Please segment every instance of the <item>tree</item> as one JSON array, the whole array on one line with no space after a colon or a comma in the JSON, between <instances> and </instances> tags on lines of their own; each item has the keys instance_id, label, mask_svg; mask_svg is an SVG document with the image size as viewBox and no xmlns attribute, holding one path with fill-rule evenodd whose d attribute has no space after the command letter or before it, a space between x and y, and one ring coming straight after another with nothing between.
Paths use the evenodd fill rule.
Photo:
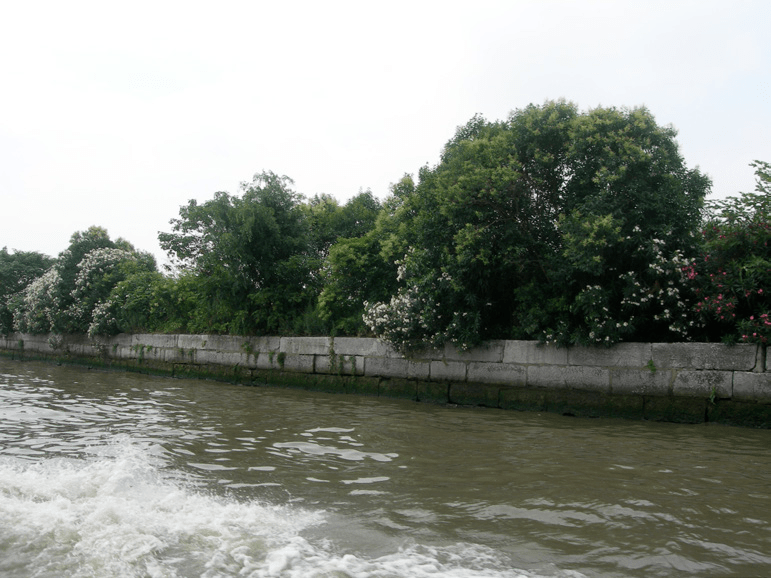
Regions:
<instances>
[{"instance_id":1,"label":"tree","mask_svg":"<svg viewBox=\"0 0 771 578\"><path fill-rule=\"evenodd\" d=\"M13 331L13 315L9 304L11 300L16 299L25 288L35 280L41 277L55 262L52 258L37 252L14 251L10 254L5 246L0 252L0 334L7 334Z\"/></svg>"},{"instance_id":2,"label":"tree","mask_svg":"<svg viewBox=\"0 0 771 578\"><path fill-rule=\"evenodd\" d=\"M342 206L332 197L328 195L316 195L302 206L308 226L310 250L323 259L328 255L330 247L341 238L357 238L364 235L374 228L377 217L381 209L381 205L369 189L351 198Z\"/></svg>"},{"instance_id":3,"label":"tree","mask_svg":"<svg viewBox=\"0 0 771 578\"><path fill-rule=\"evenodd\" d=\"M414 191L412 176L406 175L391 187L391 196L380 205L368 191L350 200L344 208L351 209L340 230L342 234L331 247L323 268L323 287L318 299L319 316L329 325L333 334L360 335L369 332L363 320L366 305L388 299L397 289L397 262L406 249L401 230L402 218L396 216L402 209L404 199Z\"/></svg>"},{"instance_id":4,"label":"tree","mask_svg":"<svg viewBox=\"0 0 771 578\"><path fill-rule=\"evenodd\" d=\"M73 233L68 248L60 254L52 267L43 275L28 285L13 303L14 329L36 333L87 333L92 323L94 311L107 300L114 286L131 274L143 271L154 271L156 267L154 257L148 253L137 252L132 245L124 240L112 241L106 230L100 227L92 227L85 231Z\"/></svg>"},{"instance_id":5,"label":"tree","mask_svg":"<svg viewBox=\"0 0 771 578\"><path fill-rule=\"evenodd\" d=\"M766 344L771 338L771 164L756 160L750 166L755 167L756 191L709 202L707 216L701 231L701 253L688 268L689 284L699 298L693 309L704 326L704 338L709 340L740 341Z\"/></svg>"},{"instance_id":6,"label":"tree","mask_svg":"<svg viewBox=\"0 0 771 578\"><path fill-rule=\"evenodd\" d=\"M370 327L378 334L377 318L405 343L440 345L449 340L462 348L492 337L541 338L555 334L560 342L597 342L586 329L587 315L582 304L589 301L606 301L606 323L620 310L630 278L621 276L631 269L641 274L649 263L631 239L667 239L665 260L691 246L689 234L699 219L703 199L710 187L709 180L695 169L687 169L678 151L674 129L659 127L646 109L599 108L581 114L571 102L555 101L513 112L506 122L488 122L478 116L459 129L445 147L438 165L420 170L420 180L401 211L410 250L403 256L400 289L391 304L373 304ZM588 295L585 288L601 286L603 295ZM619 339L621 333L603 335L603 343Z\"/></svg>"},{"instance_id":7,"label":"tree","mask_svg":"<svg viewBox=\"0 0 771 578\"><path fill-rule=\"evenodd\" d=\"M181 270L197 275L200 290L211 307L209 331L238 333L269 332L278 329L268 309L287 304L292 303L288 310L295 310L304 299L303 294L311 280L309 271L297 266L301 256L308 252L308 230L300 204L301 197L291 189L292 180L267 171L254 176L252 181L241 184L242 196L233 196L224 192L215 193L214 199L199 205L194 199L180 209L180 218L172 220L173 232L159 234L160 246L173 256Z\"/></svg>"}]
</instances>

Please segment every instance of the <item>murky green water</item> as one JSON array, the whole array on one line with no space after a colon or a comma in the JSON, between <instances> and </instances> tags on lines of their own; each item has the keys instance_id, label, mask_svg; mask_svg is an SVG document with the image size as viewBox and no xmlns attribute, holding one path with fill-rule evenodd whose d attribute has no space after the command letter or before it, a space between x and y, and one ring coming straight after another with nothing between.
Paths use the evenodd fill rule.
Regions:
<instances>
[{"instance_id":1,"label":"murky green water","mask_svg":"<svg viewBox=\"0 0 771 578\"><path fill-rule=\"evenodd\" d=\"M0 359L0 576L390 576L646 576L771 576L771 431L704 425L676 425L437 406L391 400L98 372Z\"/></svg>"}]
</instances>

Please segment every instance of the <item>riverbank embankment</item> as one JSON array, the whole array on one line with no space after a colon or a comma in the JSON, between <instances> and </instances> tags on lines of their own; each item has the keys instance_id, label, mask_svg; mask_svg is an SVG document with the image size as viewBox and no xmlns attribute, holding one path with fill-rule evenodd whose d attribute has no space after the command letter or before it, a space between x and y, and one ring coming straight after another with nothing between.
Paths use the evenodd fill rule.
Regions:
<instances>
[{"instance_id":1,"label":"riverbank embankment","mask_svg":"<svg viewBox=\"0 0 771 578\"><path fill-rule=\"evenodd\" d=\"M125 334L93 340L77 335L47 335L15 334L0 338L0 353L18 359L36 359L180 377L203 377L253 385L289 386L321 391L405 398L417 401L533 411L545 411L578 416L602 416L688 423L714 422L754 427L771 428L771 362L762 346L751 344L730 345L701 343L621 343L610 348L556 347L529 341L494 341L464 353L449 347L404 356L377 339L318 337L251 337L196 335Z\"/></svg>"}]
</instances>

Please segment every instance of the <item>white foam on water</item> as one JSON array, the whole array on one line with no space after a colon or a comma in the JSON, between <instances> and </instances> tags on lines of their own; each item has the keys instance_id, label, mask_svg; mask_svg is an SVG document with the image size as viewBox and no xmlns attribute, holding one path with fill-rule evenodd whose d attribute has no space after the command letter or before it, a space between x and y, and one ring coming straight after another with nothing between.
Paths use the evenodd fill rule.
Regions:
<instances>
[{"instance_id":1,"label":"white foam on water","mask_svg":"<svg viewBox=\"0 0 771 578\"><path fill-rule=\"evenodd\" d=\"M322 577L354 578L407 576L414 577L530 577L535 575L508 567L495 552L485 547L463 544L444 547L413 545L384 556L372 558L337 551L332 540L312 541L303 537L303 531L324 526L324 512L304 510L293 505L275 505L256 501L244 502L205 493L176 473L167 471L154 448L142 447L125 437L95 450L93 460L54 458L36 462L11 456L0 458L0 575L9 578L33 576L44 578L79 577L224 577L228 576L305 578ZM558 572L552 575L566 578L581 575L571 572Z\"/></svg>"}]
</instances>

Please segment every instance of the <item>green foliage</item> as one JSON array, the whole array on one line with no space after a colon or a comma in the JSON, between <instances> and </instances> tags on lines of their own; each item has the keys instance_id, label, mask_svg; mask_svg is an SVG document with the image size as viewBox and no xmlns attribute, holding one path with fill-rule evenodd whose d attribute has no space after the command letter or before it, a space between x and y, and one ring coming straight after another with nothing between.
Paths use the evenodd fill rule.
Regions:
<instances>
[{"instance_id":1,"label":"green foliage","mask_svg":"<svg viewBox=\"0 0 771 578\"><path fill-rule=\"evenodd\" d=\"M342 207L329 195L317 195L307 203L291 189L292 180L264 171L250 182L242 184L242 197L220 192L210 201L200 204L193 200L180 210L180 218L172 220L173 232L159 234L161 246L175 257L176 264L186 275L194 277L196 297L189 326L200 332L248 334L318 334L328 332L330 327L317 308L317 300L324 282L325 261L333 244L340 238L357 238L371 230L381 206L370 191L361 192Z\"/></svg>"},{"instance_id":2,"label":"green foliage","mask_svg":"<svg viewBox=\"0 0 771 578\"><path fill-rule=\"evenodd\" d=\"M0 252L0 332L86 332L93 337L124 332L328 335L376 335L404 351L452 343L461 350L492 338L536 339L557 344L611 345L618 342L695 340L766 343L771 335L771 164L755 160L756 191L702 205L710 186L708 178L684 165L671 127L659 127L647 109L599 108L582 113L571 103L555 101L514 111L505 121L490 122L476 115L446 143L437 166L420 168L417 181L408 174L391 186L391 194L383 203L364 190L343 205L327 194L306 200L292 189L292 180L265 171L242 185L238 196L218 191L209 202L189 201L159 240L177 267L173 276L159 274L153 257L95 227L72 235L69 247L54 261L38 254Z\"/></svg>"},{"instance_id":3,"label":"green foliage","mask_svg":"<svg viewBox=\"0 0 771 578\"><path fill-rule=\"evenodd\" d=\"M310 248L323 258L327 256L331 246L340 239L355 238L361 237L374 228L377 217L382 207L371 191L361 191L342 206L333 198L328 195L317 195L302 207L309 230L310 237L309 242Z\"/></svg>"},{"instance_id":4,"label":"green foliage","mask_svg":"<svg viewBox=\"0 0 771 578\"><path fill-rule=\"evenodd\" d=\"M392 241L389 227L394 224L391 216L384 210L378 219L374 228L361 237L341 238L331 247L325 266L323 287L318 299L319 315L330 327L333 334L360 335L367 331L363 318L366 303L389 299L396 289L396 265L391 257L389 241Z\"/></svg>"},{"instance_id":5,"label":"green foliage","mask_svg":"<svg viewBox=\"0 0 771 578\"><path fill-rule=\"evenodd\" d=\"M47 256L37 252L25 252L15 251L10 254L5 246L0 251L0 334L10 334L13 330L13 316L11 303L19 300L21 292L29 285L44 274L53 264L54 260Z\"/></svg>"},{"instance_id":6,"label":"green foliage","mask_svg":"<svg viewBox=\"0 0 771 578\"><path fill-rule=\"evenodd\" d=\"M269 295L285 295L282 305L297 304L306 287L313 285L309 270L300 264L308 257L309 232L300 204L301 197L291 189L292 180L267 171L254 176L253 181L241 184L242 196L232 196L223 192L216 193L213 199L199 205L194 199L180 209L180 218L172 220L173 232L159 234L160 246L174 256L181 270L196 277L198 297L193 324L201 332L245 334L267 332L276 328L272 316L295 312L286 307L280 312L271 311L274 301Z\"/></svg>"},{"instance_id":7,"label":"green foliage","mask_svg":"<svg viewBox=\"0 0 771 578\"><path fill-rule=\"evenodd\" d=\"M47 272L31 283L13 300L11 307L14 319L14 328L20 331L36 333L87 333L94 320L95 313L99 315L115 286L127 277L136 273L155 269L155 261L152 256L136 252L130 244L124 241L113 243L104 228L92 227L86 231L73 234L68 249L61 253L54 264Z\"/></svg>"},{"instance_id":8,"label":"green foliage","mask_svg":"<svg viewBox=\"0 0 771 578\"><path fill-rule=\"evenodd\" d=\"M116 248L116 244L110 238L107 230L101 227L93 226L85 231L76 232L71 236L68 248L59 254L57 258L56 267L61 280L57 287L57 307L64 312L75 303L71 293L75 287L76 279L79 273L79 265L86 255L92 251L98 249ZM53 330L60 333L68 331L72 328L67 327L67 322L63 317L53 321Z\"/></svg>"},{"instance_id":9,"label":"green foliage","mask_svg":"<svg viewBox=\"0 0 771 578\"><path fill-rule=\"evenodd\" d=\"M768 294L771 290L771 167L767 162L756 161L750 165L756 168L756 191L709 203L707 219L702 231L702 249L700 257L688 269L689 279L698 299L694 309L704 324L704 338L712 341L739 340L746 342L767 343L771 335L771 298Z\"/></svg>"},{"instance_id":10,"label":"green foliage","mask_svg":"<svg viewBox=\"0 0 771 578\"><path fill-rule=\"evenodd\" d=\"M506 122L488 122L477 115L447 143L438 166L420 170L420 182L395 214L402 242L411 248L403 254L398 293L390 300L371 304L366 321L372 331L399 346L452 342L463 348L485 339L507 337L552 339L561 343L612 343L639 335L669 334L682 338L679 325L664 317L671 314L648 270L666 260L672 277L679 275L676 265L691 245L689 233L697 223L710 181L697 171L687 169L678 151L673 129L658 127L647 109L597 109L580 114L574 105L559 100L513 112ZM630 316L620 316L626 294L637 284L657 296L662 318L643 328ZM661 243L651 246L651 239L666 240L666 250Z\"/></svg>"},{"instance_id":11,"label":"green foliage","mask_svg":"<svg viewBox=\"0 0 771 578\"><path fill-rule=\"evenodd\" d=\"M88 331L89 336L147 332L160 333L185 332L187 328L184 320L189 319L192 308L184 300L181 294L183 284L174 279L166 277L156 271L136 271L115 285L110 293L109 298L100 303L94 310L93 319Z\"/></svg>"}]
</instances>

